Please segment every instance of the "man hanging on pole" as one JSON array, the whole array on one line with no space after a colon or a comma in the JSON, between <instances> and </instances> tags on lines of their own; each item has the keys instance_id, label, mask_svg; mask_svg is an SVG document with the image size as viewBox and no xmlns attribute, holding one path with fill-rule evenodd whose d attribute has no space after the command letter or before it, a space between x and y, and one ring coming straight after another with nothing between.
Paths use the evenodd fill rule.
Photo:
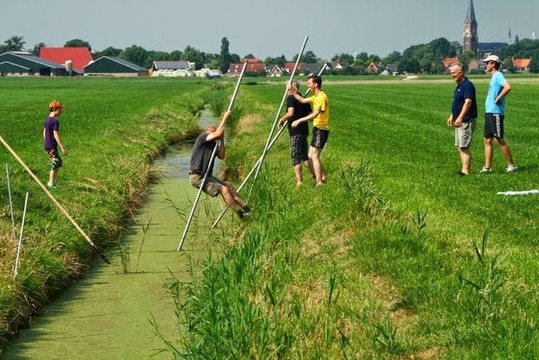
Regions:
<instances>
[{"instance_id":1,"label":"man hanging on pole","mask_svg":"<svg viewBox=\"0 0 539 360\"><path fill-rule=\"evenodd\" d=\"M240 218L250 214L251 209L239 195L232 185L212 175L214 162L212 155L215 146L219 146L215 156L222 160L225 156L225 152L224 133L226 124L231 115L231 111L226 111L218 127L212 125L207 127L205 131L198 136L193 147L190 165L189 178L192 185L196 188L200 188L207 172L205 183L201 190L213 197L221 194L226 204L236 212Z\"/></svg>"}]
</instances>

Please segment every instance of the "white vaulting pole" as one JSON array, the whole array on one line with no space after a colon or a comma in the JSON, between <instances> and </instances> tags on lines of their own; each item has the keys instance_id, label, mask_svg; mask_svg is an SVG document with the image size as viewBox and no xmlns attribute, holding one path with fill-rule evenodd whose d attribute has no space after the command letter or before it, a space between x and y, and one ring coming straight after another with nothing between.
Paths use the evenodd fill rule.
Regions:
<instances>
[{"instance_id":1,"label":"white vaulting pole","mask_svg":"<svg viewBox=\"0 0 539 360\"><path fill-rule=\"evenodd\" d=\"M210 161L207 168L202 182L199 188L194 202L179 244L177 250L177 252L181 250L184 242L196 208L207 179L209 172L213 165L217 151L220 146L221 140L217 140L214 148L210 157ZM240 85L248 62L245 62L241 71L239 78L237 82L229 104L227 111L231 111Z\"/></svg>"},{"instance_id":2,"label":"white vaulting pole","mask_svg":"<svg viewBox=\"0 0 539 360\"><path fill-rule=\"evenodd\" d=\"M263 159L264 154L262 154L246 177L236 191L239 193L250 177L258 167L258 166ZM279 137L285 128L288 122L288 119L279 130L278 132L272 140L268 148L268 152ZM228 209L227 205L222 211L211 227L213 229L217 225ZM320 76L327 67L327 63L323 65L323 66L317 75ZM306 95L309 93L310 89L307 89L304 95Z\"/></svg>"},{"instance_id":3,"label":"white vaulting pole","mask_svg":"<svg viewBox=\"0 0 539 360\"><path fill-rule=\"evenodd\" d=\"M242 189L251 176L258 167L258 166L263 159L261 155L257 161L238 188L237 190L238 194ZM279 130L278 132L272 140L267 150L271 149L271 148L285 128L285 126L282 126ZM222 211L218 217L214 222L211 228L213 229L218 223L224 215L227 210L230 207L226 206L225 207Z\"/></svg>"},{"instance_id":4,"label":"white vaulting pole","mask_svg":"<svg viewBox=\"0 0 539 360\"><path fill-rule=\"evenodd\" d=\"M268 137L262 154L261 159L258 163L251 187L247 198L249 198L252 192L257 178L266 154L269 148L269 145L273 136L273 133L279 118L283 106L288 94L288 86L285 86L285 90L279 107L276 113L275 118ZM306 44L308 40L308 36L306 36L303 43L291 75L290 76L289 83L291 83L295 75L298 66L304 51Z\"/></svg>"},{"instance_id":5,"label":"white vaulting pole","mask_svg":"<svg viewBox=\"0 0 539 360\"><path fill-rule=\"evenodd\" d=\"M25 198L25 201L22 221L20 234L19 241L17 245L16 259L15 263L14 272L14 277L16 277L18 273L18 269L20 262L20 255L22 246L22 242L24 230L24 227L26 215L28 201L28 197L29 195L27 191Z\"/></svg>"},{"instance_id":6,"label":"white vaulting pole","mask_svg":"<svg viewBox=\"0 0 539 360\"><path fill-rule=\"evenodd\" d=\"M21 165L29 174L33 179L49 197L60 210L68 219L84 238L91 246L104 261L108 264L110 264L110 262L106 256L100 252L97 247L89 237L75 221L69 214L67 211L58 201L52 194L41 182L37 177L2 137L0 135L0 141Z\"/></svg>"}]
</instances>

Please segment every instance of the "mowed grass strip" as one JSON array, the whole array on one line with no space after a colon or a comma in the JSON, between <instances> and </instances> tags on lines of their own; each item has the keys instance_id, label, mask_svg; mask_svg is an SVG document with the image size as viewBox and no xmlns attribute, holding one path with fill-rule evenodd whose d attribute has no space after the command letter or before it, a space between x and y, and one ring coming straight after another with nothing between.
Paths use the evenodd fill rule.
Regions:
<instances>
[{"instance_id":1,"label":"mowed grass strip","mask_svg":"<svg viewBox=\"0 0 539 360\"><path fill-rule=\"evenodd\" d=\"M508 175L499 149L495 148L493 174L479 175L483 163L482 112L487 85L484 80L476 85L480 114L473 147L473 174L462 179L456 175L461 166L453 142L453 129L446 126L454 88L453 82L437 83L330 84L323 86L331 102L331 136L322 157L330 178L324 187L295 190L286 132L269 154L253 194L254 217L242 228L243 242L234 244L222 262L211 260L203 270L203 281L185 284L185 297L180 298L189 332L184 345L185 357L205 356L271 358L371 358L404 357L432 358L537 357L537 303L537 263L534 252L538 239L536 196L497 196L498 191L535 189L538 183L538 155L534 132L533 109L537 107L539 84L517 83L508 98L506 136L520 170ZM228 148L229 153L249 153L259 145L260 155L284 87L249 86L248 124ZM233 156L229 166L242 165L247 171L257 157Z\"/></svg>"}]
</instances>

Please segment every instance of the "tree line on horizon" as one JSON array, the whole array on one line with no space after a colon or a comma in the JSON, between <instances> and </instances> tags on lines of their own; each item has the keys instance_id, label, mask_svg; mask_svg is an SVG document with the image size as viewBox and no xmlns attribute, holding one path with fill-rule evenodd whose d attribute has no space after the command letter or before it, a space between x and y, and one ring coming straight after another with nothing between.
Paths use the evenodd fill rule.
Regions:
<instances>
[{"instance_id":1,"label":"tree line on horizon","mask_svg":"<svg viewBox=\"0 0 539 360\"><path fill-rule=\"evenodd\" d=\"M412 45L401 53L395 50L385 57L367 53L351 54L346 53L336 54L329 60L318 58L314 52L310 50L303 54L300 61L306 63L322 63L328 61L335 62L341 65L342 69L336 70L330 70L331 73L341 75L355 75L372 74L367 71L368 66L373 63L383 70L388 64L395 64L400 72L431 74L444 74L446 70L442 62L443 58L450 58L458 56L466 71L469 63L477 57L473 51L463 51L461 44L455 41L451 42L442 37L425 44ZM220 69L222 73L227 73L230 64L239 63L242 57L229 52L230 43L224 36L221 40L220 53L209 53L203 52L189 45L183 50L175 50L171 52L147 50L140 46L135 45L122 49L110 46L101 51L92 52L96 58L107 56L117 57L146 68L151 68L154 61L178 61L185 60L195 64L195 69L206 67L213 69ZM501 50L498 54L506 66L507 71L514 73L515 69L512 65L512 58L531 58L530 73L539 73L539 40L525 39L517 39L514 44L509 45ZM0 54L9 51L24 51L25 40L23 36L13 36L0 45ZM295 62L299 54L296 54L291 60L282 55L275 57L267 57L262 61L267 65L283 65L288 62ZM63 47L87 47L92 51L91 45L86 41L79 39L74 39L66 42ZM47 46L42 42L27 50L38 57L40 48ZM247 54L242 58L255 58L254 54ZM264 72L250 75L251 76L265 76Z\"/></svg>"}]
</instances>

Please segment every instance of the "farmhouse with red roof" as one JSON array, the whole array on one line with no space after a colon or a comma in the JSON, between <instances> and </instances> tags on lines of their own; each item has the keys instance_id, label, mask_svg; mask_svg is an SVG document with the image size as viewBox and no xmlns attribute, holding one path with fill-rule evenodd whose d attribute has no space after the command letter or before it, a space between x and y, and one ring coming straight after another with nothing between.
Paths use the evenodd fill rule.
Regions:
<instances>
[{"instance_id":1,"label":"farmhouse with red roof","mask_svg":"<svg viewBox=\"0 0 539 360\"><path fill-rule=\"evenodd\" d=\"M61 47L57 48L53 47L44 47L40 49L39 57L53 62L66 65L65 64L68 60L72 62L73 70L83 73L84 67L91 63L94 59L90 52L88 47Z\"/></svg>"}]
</instances>

